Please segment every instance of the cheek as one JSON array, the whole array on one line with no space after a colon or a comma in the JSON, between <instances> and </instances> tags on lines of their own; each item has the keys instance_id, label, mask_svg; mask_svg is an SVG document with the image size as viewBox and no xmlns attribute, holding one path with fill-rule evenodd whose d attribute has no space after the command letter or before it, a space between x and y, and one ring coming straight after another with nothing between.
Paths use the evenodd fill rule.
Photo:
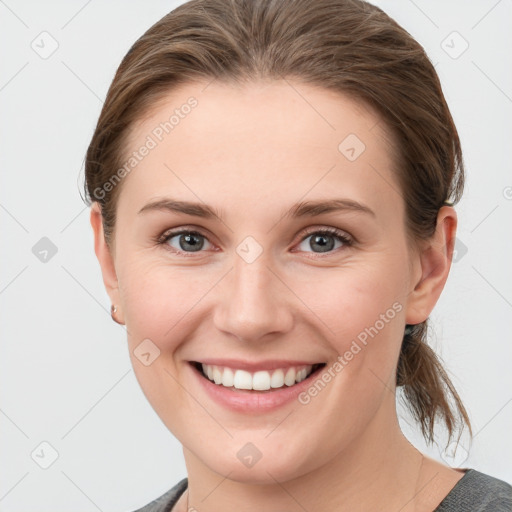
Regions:
<instances>
[{"instance_id":1,"label":"cheek","mask_svg":"<svg viewBox=\"0 0 512 512\"><path fill-rule=\"evenodd\" d=\"M174 432L180 432L182 419L170 412L189 406L180 384L179 348L185 338L185 333L189 332L201 299L213 284L207 276L194 277L189 269L173 268L146 255L138 255L134 253L130 259L120 263L118 273L119 285L126 325L130 359L140 387L150 404L161 417L165 417L166 425Z\"/></svg>"},{"instance_id":2,"label":"cheek","mask_svg":"<svg viewBox=\"0 0 512 512\"><path fill-rule=\"evenodd\" d=\"M338 356L338 363L332 372L338 385L343 385L338 394L344 395L349 389L355 391L345 396L366 396L370 401L373 395L380 393L383 383L387 386L394 386L394 369L400 349L403 331L404 299L404 274L400 271L401 265L384 254L365 264L360 262L337 269L328 269L322 276L317 272L316 279L305 279L297 292L315 314L315 324L321 328L321 337L325 338Z\"/></svg>"},{"instance_id":3,"label":"cheek","mask_svg":"<svg viewBox=\"0 0 512 512\"><path fill-rule=\"evenodd\" d=\"M171 267L160 260L155 262L151 257L133 258L120 267L119 274L120 292L130 344L135 344L145 338L151 339L164 352L171 350L180 342L178 333L183 332L193 317L201 301L215 284L216 280L210 273L198 271L192 268Z\"/></svg>"},{"instance_id":4,"label":"cheek","mask_svg":"<svg viewBox=\"0 0 512 512\"><path fill-rule=\"evenodd\" d=\"M326 458L330 450L335 450L358 435L377 413L384 403L391 404L389 411L394 407L394 370L400 349L403 311L403 278L400 274L400 265L387 265L384 256L372 265L356 265L333 271L325 281L316 279L316 285L312 280L299 291L304 295L309 289L308 304L317 316L316 326L322 325L322 334L336 354L327 366L322 382L314 381L299 401L308 411L308 416L316 418L316 425L328 425L333 444L326 442L322 449Z\"/></svg>"},{"instance_id":5,"label":"cheek","mask_svg":"<svg viewBox=\"0 0 512 512\"><path fill-rule=\"evenodd\" d=\"M386 265L385 257L378 257L374 262L348 265L335 269L324 269L311 273L310 278L303 274L300 279L294 278L294 290L317 317L317 323L325 326L322 330L326 332L333 345L341 351L347 348L346 342L359 336L364 339L365 329L369 329L376 324L377 330L389 330L387 326L393 322L403 308L404 291L404 277L394 265Z\"/></svg>"}]
</instances>

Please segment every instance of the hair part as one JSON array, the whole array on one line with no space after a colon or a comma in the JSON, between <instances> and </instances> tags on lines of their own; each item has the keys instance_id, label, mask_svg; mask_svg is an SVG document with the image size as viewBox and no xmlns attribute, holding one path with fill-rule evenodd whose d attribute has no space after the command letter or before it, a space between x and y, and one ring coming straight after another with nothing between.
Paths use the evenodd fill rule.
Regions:
<instances>
[{"instance_id":1,"label":"hair part","mask_svg":"<svg viewBox=\"0 0 512 512\"><path fill-rule=\"evenodd\" d=\"M256 81L289 79L340 93L374 109L390 132L390 154L396 155L396 176L405 205L407 237L412 244L428 240L435 233L438 212L446 199L457 203L463 194L464 168L459 138L434 67L420 44L405 30L378 7L361 0L191 0L175 9L155 24L135 42L121 62L110 87L86 155L85 170L85 193L87 202L98 201L101 207L105 239L112 247L116 216L116 208L122 182L105 192L105 184L123 164L131 128L177 85L215 79L227 84L251 83ZM470 420L461 400L438 358L427 342L427 321L415 326L411 334L405 336L397 365L396 384L403 387L409 408L418 422L427 441L433 443L436 418L443 420L451 439L456 430L467 426L471 435Z\"/></svg>"}]
</instances>

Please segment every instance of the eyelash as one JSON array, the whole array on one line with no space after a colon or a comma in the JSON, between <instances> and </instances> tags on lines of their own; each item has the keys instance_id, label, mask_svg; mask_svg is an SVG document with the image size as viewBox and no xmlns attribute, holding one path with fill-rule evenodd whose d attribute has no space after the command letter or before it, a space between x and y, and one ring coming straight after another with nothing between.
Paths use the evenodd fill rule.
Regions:
<instances>
[{"instance_id":1,"label":"eyelash","mask_svg":"<svg viewBox=\"0 0 512 512\"><path fill-rule=\"evenodd\" d=\"M343 245L342 247L323 253L310 252L317 255L313 257L322 257L334 254L345 247L351 247L355 241L344 232L336 228L328 227L324 227L322 228L306 228L302 237L298 243L299 245L313 234L320 235L328 235L337 238ZM197 235L206 239L210 243L209 239L199 231L194 229L186 229L180 228L175 230L167 231L155 238L155 242L173 253L183 255L186 257L193 257L196 252L199 253L204 251L194 251L190 252L184 251L180 251L167 245L168 241L176 236L184 234Z\"/></svg>"}]
</instances>

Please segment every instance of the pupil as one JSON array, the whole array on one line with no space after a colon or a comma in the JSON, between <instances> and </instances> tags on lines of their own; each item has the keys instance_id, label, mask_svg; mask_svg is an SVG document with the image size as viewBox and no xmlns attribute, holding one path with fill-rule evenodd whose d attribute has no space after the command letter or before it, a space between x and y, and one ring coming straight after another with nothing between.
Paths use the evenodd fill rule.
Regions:
<instances>
[{"instance_id":1,"label":"pupil","mask_svg":"<svg viewBox=\"0 0 512 512\"><path fill-rule=\"evenodd\" d=\"M334 246L333 237L332 237L328 235L317 235L312 238L312 242L311 247L314 248L312 244L317 244L319 251L316 252L328 252L328 251L333 249ZM327 238L327 243L326 241Z\"/></svg>"},{"instance_id":2,"label":"pupil","mask_svg":"<svg viewBox=\"0 0 512 512\"><path fill-rule=\"evenodd\" d=\"M200 250L203 246L204 242L196 235L192 234L184 234L186 235L181 235L180 240L180 247L185 250L190 248L192 251L196 251ZM188 243L188 247L184 246Z\"/></svg>"}]
</instances>

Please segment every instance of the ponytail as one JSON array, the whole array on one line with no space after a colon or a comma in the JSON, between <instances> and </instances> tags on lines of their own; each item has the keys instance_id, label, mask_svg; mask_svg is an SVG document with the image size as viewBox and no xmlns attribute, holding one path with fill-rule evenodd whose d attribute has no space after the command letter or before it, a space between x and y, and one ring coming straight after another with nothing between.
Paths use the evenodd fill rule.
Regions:
<instances>
[{"instance_id":1,"label":"ponytail","mask_svg":"<svg viewBox=\"0 0 512 512\"><path fill-rule=\"evenodd\" d=\"M396 386L403 386L403 391L409 409L420 426L424 437L430 445L434 440L434 429L436 417L440 417L446 426L448 433L448 444L456 431L459 431L459 440L465 423L472 437L472 431L470 421L466 410L456 390L436 353L426 342L427 326L428 320L420 324L409 326L411 332L405 333L397 367ZM450 405L450 399L454 403Z\"/></svg>"}]
</instances>

